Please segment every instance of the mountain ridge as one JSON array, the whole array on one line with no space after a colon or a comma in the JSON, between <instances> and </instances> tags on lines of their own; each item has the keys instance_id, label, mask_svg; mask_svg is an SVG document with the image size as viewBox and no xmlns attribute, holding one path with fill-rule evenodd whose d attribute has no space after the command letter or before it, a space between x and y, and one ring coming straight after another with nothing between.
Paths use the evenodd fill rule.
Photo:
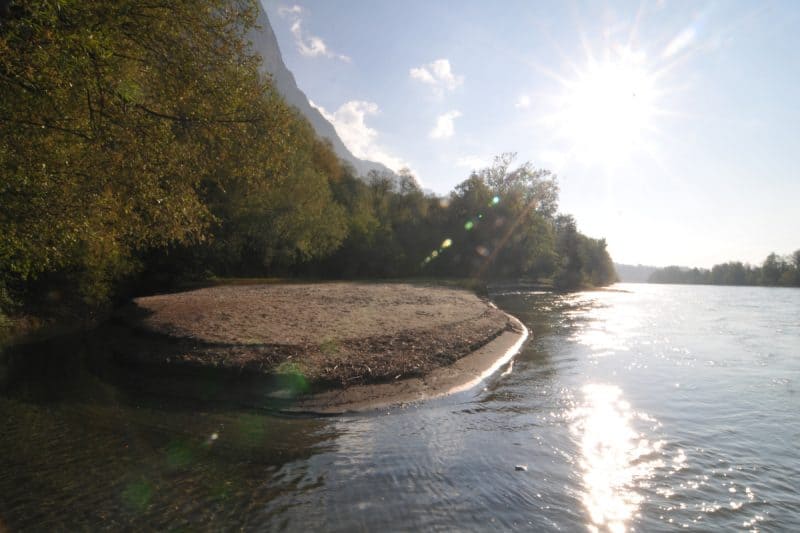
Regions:
<instances>
[{"instance_id":1,"label":"mountain ridge","mask_svg":"<svg viewBox=\"0 0 800 533\"><path fill-rule=\"evenodd\" d=\"M253 48L262 58L261 72L270 76L278 93L291 105L295 107L310 123L317 134L330 141L334 151L340 158L352 165L358 175L365 178L372 170L381 173L389 173L396 177L395 172L381 163L358 158L348 149L339 136L334 127L316 108L312 106L308 97L298 86L294 76L284 63L278 42L262 3L258 1L258 8L257 27L251 30L248 36Z\"/></svg>"}]
</instances>

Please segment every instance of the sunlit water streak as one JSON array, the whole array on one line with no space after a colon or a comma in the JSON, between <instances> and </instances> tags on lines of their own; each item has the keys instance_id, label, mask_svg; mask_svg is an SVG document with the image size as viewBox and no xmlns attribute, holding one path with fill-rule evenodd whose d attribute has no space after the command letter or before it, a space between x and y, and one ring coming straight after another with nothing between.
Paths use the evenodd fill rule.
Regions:
<instances>
[{"instance_id":1,"label":"sunlit water streak","mask_svg":"<svg viewBox=\"0 0 800 533\"><path fill-rule=\"evenodd\" d=\"M368 415L336 418L279 418L258 408L259 391L212 380L198 384L162 376L138 379L126 369L116 374L94 364L99 355L90 339L60 340L47 348L1 361L0 381L0 529L23 530L215 529L352 531L441 530L671 531L800 530L800 416L800 290L628 285L629 292L592 292L566 296L523 292L495 295L496 304L522 319L534 336L509 366L472 390L425 404ZM519 463L529 466L525 473L514 469Z\"/></svg>"},{"instance_id":2,"label":"sunlit water streak","mask_svg":"<svg viewBox=\"0 0 800 533\"><path fill-rule=\"evenodd\" d=\"M579 442L581 453L579 464L582 470L584 491L583 502L589 514L591 532L606 529L615 533L626 531L626 525L634 516L643 498L638 491L638 485L650 479L657 467L663 466L663 459L659 454L663 441L651 443L645 435L634 430L634 423L637 418L647 422L653 422L648 416L634 412L628 402L623 399L621 389L612 385L590 384L583 387L584 403L569 414L573 420L572 430Z\"/></svg>"}]
</instances>

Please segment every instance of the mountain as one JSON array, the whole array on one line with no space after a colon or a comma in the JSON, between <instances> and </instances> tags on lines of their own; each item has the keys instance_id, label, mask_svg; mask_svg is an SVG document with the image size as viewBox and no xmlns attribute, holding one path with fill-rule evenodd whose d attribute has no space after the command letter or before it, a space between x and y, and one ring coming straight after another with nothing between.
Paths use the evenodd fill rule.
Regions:
<instances>
[{"instance_id":1,"label":"mountain","mask_svg":"<svg viewBox=\"0 0 800 533\"><path fill-rule=\"evenodd\" d=\"M262 59L261 69L263 73L271 75L274 85L277 90L289 104L297 108L300 112L310 123L318 135L329 140L335 152L339 157L353 166L358 174L363 177L373 170L383 173L387 172L393 174L394 172L381 163L359 159L352 154L339 137L333 125L325 119L321 113L311 105L308 98L298 87L295 79L284 63L276 37L261 2L257 2L259 11L257 21L258 28L252 30L249 36L254 51L258 53Z\"/></svg>"},{"instance_id":2,"label":"mountain","mask_svg":"<svg viewBox=\"0 0 800 533\"><path fill-rule=\"evenodd\" d=\"M650 276L653 272L657 270L657 267L641 265L634 265L620 264L614 263L615 269L621 282L640 283L647 283Z\"/></svg>"}]
</instances>

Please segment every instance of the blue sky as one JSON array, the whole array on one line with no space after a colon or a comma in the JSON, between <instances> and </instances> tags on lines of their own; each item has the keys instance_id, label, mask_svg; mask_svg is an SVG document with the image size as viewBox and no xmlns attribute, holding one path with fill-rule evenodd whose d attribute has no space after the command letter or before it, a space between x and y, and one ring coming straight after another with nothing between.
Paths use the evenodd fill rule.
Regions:
<instances>
[{"instance_id":1,"label":"blue sky","mask_svg":"<svg viewBox=\"0 0 800 533\"><path fill-rule=\"evenodd\" d=\"M614 260L633 264L710 266L730 259L758 263L770 252L789 253L800 245L800 2L536 2L331 0L288 2L265 1L285 62L310 100L333 122L343 140L357 156L380 161L394 168L408 166L426 188L442 195L501 152L517 152L519 159L556 172L561 189L561 211L575 215L580 230L593 237L606 237Z\"/></svg>"}]
</instances>

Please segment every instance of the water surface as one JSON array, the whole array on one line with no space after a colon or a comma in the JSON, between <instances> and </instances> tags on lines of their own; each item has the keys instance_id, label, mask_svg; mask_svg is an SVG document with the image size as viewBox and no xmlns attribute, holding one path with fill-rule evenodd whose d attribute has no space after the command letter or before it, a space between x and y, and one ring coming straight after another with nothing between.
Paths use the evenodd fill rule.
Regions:
<instances>
[{"instance_id":1,"label":"water surface","mask_svg":"<svg viewBox=\"0 0 800 533\"><path fill-rule=\"evenodd\" d=\"M0 418L0 518L11 529L215 529L365 531L383 530L526 530L653 531L682 529L709 531L749 530L800 531L800 289L617 285L628 292L589 292L570 295L525 292L496 294L493 301L528 324L534 335L512 364L474 390L425 404L368 415L326 418L276 417L258 387L208 378L187 381L168 376L139 376L105 363L103 351L91 338L66 339L6 358L0 370Z\"/></svg>"}]
</instances>

